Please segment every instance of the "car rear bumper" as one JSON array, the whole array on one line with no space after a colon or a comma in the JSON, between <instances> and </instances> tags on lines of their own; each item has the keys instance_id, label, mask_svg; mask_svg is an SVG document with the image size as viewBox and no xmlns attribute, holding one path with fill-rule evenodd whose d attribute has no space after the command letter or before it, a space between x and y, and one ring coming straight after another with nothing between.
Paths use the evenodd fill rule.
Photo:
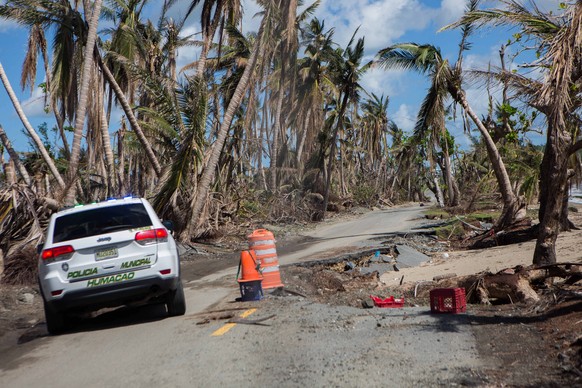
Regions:
<instances>
[{"instance_id":1,"label":"car rear bumper","mask_svg":"<svg viewBox=\"0 0 582 388\"><path fill-rule=\"evenodd\" d=\"M179 281L179 277L163 278L156 276L141 278L134 281L119 284L109 285L96 288L87 288L69 291L61 298L52 300L47 302L55 311L76 310L94 310L107 307L114 307L132 303L143 302L165 295L169 291L177 288Z\"/></svg>"}]
</instances>

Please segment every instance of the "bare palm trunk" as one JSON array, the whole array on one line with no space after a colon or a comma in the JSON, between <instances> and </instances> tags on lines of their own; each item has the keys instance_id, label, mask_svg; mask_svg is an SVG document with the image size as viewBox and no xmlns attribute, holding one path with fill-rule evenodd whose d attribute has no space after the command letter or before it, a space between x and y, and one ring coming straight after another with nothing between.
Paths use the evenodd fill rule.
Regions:
<instances>
[{"instance_id":1,"label":"bare palm trunk","mask_svg":"<svg viewBox=\"0 0 582 388\"><path fill-rule=\"evenodd\" d=\"M34 142L43 159L49 168L49 169L61 188L65 189L65 183L52 159L38 135L29 122L12 88L1 63L0 64L0 77L16 111L24 126Z\"/></svg>"},{"instance_id":2,"label":"bare palm trunk","mask_svg":"<svg viewBox=\"0 0 582 388\"><path fill-rule=\"evenodd\" d=\"M444 199L442 190L440 186L439 180L437 175L434 171L433 173L432 171L431 176L433 180L435 197L437 202L437 207L444 207Z\"/></svg>"},{"instance_id":3,"label":"bare palm trunk","mask_svg":"<svg viewBox=\"0 0 582 388\"><path fill-rule=\"evenodd\" d=\"M343 125L343 116L346 110L349 96L346 92L343 97L341 106L338 118L338 123L334 129L333 134L331 141L330 150L329 161L327 167L327 172L323 206L322 213L322 220L325 219L325 215L329 201L329 195L331 183L331 177L333 170L334 161L336 157L336 144L339 131Z\"/></svg>"},{"instance_id":4,"label":"bare palm trunk","mask_svg":"<svg viewBox=\"0 0 582 388\"><path fill-rule=\"evenodd\" d=\"M534 252L533 265L544 265L556 263L556 242L560 229L560 222L563 203L567 189L568 176L567 172L568 162L567 148L571 139L566 131L560 130L550 123L548 130L546 148L542 162L540 178L540 203L539 216L540 222L539 233Z\"/></svg>"},{"instance_id":5,"label":"bare palm trunk","mask_svg":"<svg viewBox=\"0 0 582 388\"><path fill-rule=\"evenodd\" d=\"M306 114L304 121L303 131L300 133L296 153L296 164L298 172L302 177L303 171L303 152L307 136L309 123L311 117L312 107L309 107Z\"/></svg>"},{"instance_id":6,"label":"bare palm trunk","mask_svg":"<svg viewBox=\"0 0 582 388\"><path fill-rule=\"evenodd\" d=\"M279 89L276 108L274 117L273 134L273 141L271 159L271 189L273 192L277 190L277 162L280 146L281 123L282 117L281 119L282 105L283 105L284 87L283 83L284 81L284 77L285 76L281 75L280 80ZM284 67L283 65L281 71L284 72Z\"/></svg>"},{"instance_id":7,"label":"bare palm trunk","mask_svg":"<svg viewBox=\"0 0 582 388\"><path fill-rule=\"evenodd\" d=\"M447 188L449 197L448 206L454 207L459 205L460 197L460 192L458 186L454 177L452 171L449 152L448 145L445 139L445 146L443 150L444 156L444 173L447 184Z\"/></svg>"},{"instance_id":8,"label":"bare palm trunk","mask_svg":"<svg viewBox=\"0 0 582 388\"><path fill-rule=\"evenodd\" d=\"M495 174L503 202L503 206L501 215L494 225L494 229L501 230L514 222L516 213L519 210L520 204L516 196L512 190L511 182L503 161L496 146L487 129L469 105L466 99L464 91L459 89L454 89L451 93L476 125L483 138L492 167Z\"/></svg>"},{"instance_id":9,"label":"bare palm trunk","mask_svg":"<svg viewBox=\"0 0 582 388\"><path fill-rule=\"evenodd\" d=\"M264 107L264 114L261 115L261 119L259 131L259 135L256 140L259 142L258 147L257 166L259 174L259 185L266 191L268 190L267 183L267 179L265 174L265 170L263 164L263 143L262 139L266 139L267 137L266 131L267 121L267 115L266 113L267 109L268 108Z\"/></svg>"},{"instance_id":10,"label":"bare palm trunk","mask_svg":"<svg viewBox=\"0 0 582 388\"><path fill-rule=\"evenodd\" d=\"M90 14L89 25L89 29L84 53L79 100L79 104L76 112L75 121L75 128L68 171L68 180L70 185L64 198L64 203L68 205L73 205L76 193L76 187L75 183L77 179L78 169L80 160L81 144L84 130L85 116L87 111L90 77L93 65L93 57L95 44L97 36L97 28L101 10L102 0L95 0L92 12L87 7L87 2L85 2L85 11L86 19Z\"/></svg>"},{"instance_id":11,"label":"bare palm trunk","mask_svg":"<svg viewBox=\"0 0 582 388\"><path fill-rule=\"evenodd\" d=\"M117 170L118 168L117 179L118 179L117 186L120 194L126 194L127 190L127 182L125 172L126 163L125 156L124 146L125 126L125 121L123 119L117 135L117 149L118 163Z\"/></svg>"},{"instance_id":12,"label":"bare palm trunk","mask_svg":"<svg viewBox=\"0 0 582 388\"><path fill-rule=\"evenodd\" d=\"M102 143L104 148L106 165L108 193L110 195L116 193L116 186L115 171L114 156L113 151L111 145L111 141L109 133L109 128L107 124L107 118L105 110L105 106L103 104L101 111L102 115L101 119L102 123L101 128Z\"/></svg>"},{"instance_id":13,"label":"bare palm trunk","mask_svg":"<svg viewBox=\"0 0 582 388\"><path fill-rule=\"evenodd\" d=\"M10 141L7 136L1 124L0 127L0 140L6 149L9 155L11 160L14 164L19 173L29 187L31 184L31 180L29 175L24 166L21 162L19 156L13 148Z\"/></svg>"},{"instance_id":14,"label":"bare palm trunk","mask_svg":"<svg viewBox=\"0 0 582 388\"><path fill-rule=\"evenodd\" d=\"M239 81L227 108L218 132L217 138L212 147L211 155L201 177L192 210L192 219L197 227L201 222L200 216L212 181L214 177L217 164L227 136L229 132L231 123L235 113L241 103L246 92L258 59L263 57L265 49L265 45L263 42L263 33L266 21L269 17L269 12L267 11L264 16L250 57L246 67Z\"/></svg>"},{"instance_id":15,"label":"bare palm trunk","mask_svg":"<svg viewBox=\"0 0 582 388\"><path fill-rule=\"evenodd\" d=\"M437 207L445 207L444 195L439 181L439 176L436 171L434 162L432 156L428 158L429 162L430 176L432 180L434 186L434 190L431 190L434 192L437 203Z\"/></svg>"},{"instance_id":16,"label":"bare palm trunk","mask_svg":"<svg viewBox=\"0 0 582 388\"><path fill-rule=\"evenodd\" d=\"M133 112L123 92L108 67L99 59L99 65L105 76L109 84L112 88L126 115L132 129L135 132L139 142L144 148L145 154L152 166L158 178L160 178L162 174L162 168L148 140L145 136L138 121Z\"/></svg>"},{"instance_id":17,"label":"bare palm trunk","mask_svg":"<svg viewBox=\"0 0 582 388\"><path fill-rule=\"evenodd\" d=\"M200 57L197 64L196 75L202 77L206 67L207 58L212 44L213 39L215 34L222 15L222 1L219 1L215 9L215 13L211 24L206 32L204 36L204 44L201 51Z\"/></svg>"},{"instance_id":18,"label":"bare palm trunk","mask_svg":"<svg viewBox=\"0 0 582 388\"><path fill-rule=\"evenodd\" d=\"M562 211L567 200L568 180L568 161L572 148L572 137L565 118L572 108L572 101L570 96L572 92L573 74L578 72L581 57L580 48L582 44L582 1L578 0L572 8L570 25L554 38L549 49L549 55L552 65L541 92L541 99L549 108L547 115L548 122L547 139L540 174L540 186L539 233L534 252L533 265L543 265L556 263L556 241L560 231Z\"/></svg>"},{"instance_id":19,"label":"bare palm trunk","mask_svg":"<svg viewBox=\"0 0 582 388\"><path fill-rule=\"evenodd\" d=\"M16 173L15 170L14 162L10 157L7 163L4 162L1 153L0 155L0 159L2 159L2 164L5 174L5 178L6 182L10 185L13 185L17 183ZM0 275L2 271L1 263L0 264Z\"/></svg>"}]
</instances>

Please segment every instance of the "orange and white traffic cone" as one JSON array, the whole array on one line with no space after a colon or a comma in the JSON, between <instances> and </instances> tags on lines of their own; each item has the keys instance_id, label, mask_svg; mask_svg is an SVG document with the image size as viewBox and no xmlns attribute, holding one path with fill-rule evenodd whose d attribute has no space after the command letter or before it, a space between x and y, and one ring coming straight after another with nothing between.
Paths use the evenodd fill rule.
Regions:
<instances>
[{"instance_id":1,"label":"orange and white traffic cone","mask_svg":"<svg viewBox=\"0 0 582 388\"><path fill-rule=\"evenodd\" d=\"M255 258L252 251L242 251L240 257L240 273L241 277L237 281L251 281L262 280L263 278L260 273L260 264Z\"/></svg>"},{"instance_id":2,"label":"orange and white traffic cone","mask_svg":"<svg viewBox=\"0 0 582 388\"><path fill-rule=\"evenodd\" d=\"M260 264L263 281L262 285L263 289L283 287L283 283L281 281L278 258L275 243L275 239L273 233L265 229L257 229L248 236L249 248L254 251Z\"/></svg>"},{"instance_id":3,"label":"orange and white traffic cone","mask_svg":"<svg viewBox=\"0 0 582 388\"><path fill-rule=\"evenodd\" d=\"M241 277L237 279L240 287L241 296L241 300L245 301L258 300L262 299L263 293L261 284L264 278L261 275L259 262L255 259L253 251L242 251L240 257L239 270Z\"/></svg>"}]
</instances>

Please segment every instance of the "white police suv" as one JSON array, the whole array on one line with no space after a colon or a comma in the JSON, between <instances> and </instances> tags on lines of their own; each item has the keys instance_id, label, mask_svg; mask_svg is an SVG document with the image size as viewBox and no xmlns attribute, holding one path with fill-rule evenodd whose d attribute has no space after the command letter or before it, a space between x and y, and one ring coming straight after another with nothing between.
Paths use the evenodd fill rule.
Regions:
<instances>
[{"instance_id":1,"label":"white police suv","mask_svg":"<svg viewBox=\"0 0 582 388\"><path fill-rule=\"evenodd\" d=\"M114 307L132 303L165 303L170 316L184 315L186 308L183 288L180 278L180 266L177 246L171 234L171 222L161 222L151 205L144 198L125 198L78 206L60 211L52 215L47 230L44 245L39 246L39 282L44 301L47 330L54 335L68 327L68 313L91 311L106 307Z\"/></svg>"}]
</instances>

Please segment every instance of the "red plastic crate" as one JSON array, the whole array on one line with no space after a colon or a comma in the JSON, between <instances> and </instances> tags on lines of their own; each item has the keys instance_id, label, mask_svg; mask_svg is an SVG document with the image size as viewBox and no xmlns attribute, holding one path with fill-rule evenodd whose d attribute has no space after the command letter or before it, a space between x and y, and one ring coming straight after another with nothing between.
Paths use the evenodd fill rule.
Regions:
<instances>
[{"instance_id":1,"label":"red plastic crate","mask_svg":"<svg viewBox=\"0 0 582 388\"><path fill-rule=\"evenodd\" d=\"M465 288L440 288L438 289L434 289L430 291L430 295L431 313L458 313L466 311L466 305Z\"/></svg>"},{"instance_id":2,"label":"red plastic crate","mask_svg":"<svg viewBox=\"0 0 582 388\"><path fill-rule=\"evenodd\" d=\"M388 308L389 307L394 308L398 308L403 307L405 302L403 298L394 298L394 296L391 296L385 299L382 299L378 297L371 295L370 295L376 307Z\"/></svg>"}]
</instances>

